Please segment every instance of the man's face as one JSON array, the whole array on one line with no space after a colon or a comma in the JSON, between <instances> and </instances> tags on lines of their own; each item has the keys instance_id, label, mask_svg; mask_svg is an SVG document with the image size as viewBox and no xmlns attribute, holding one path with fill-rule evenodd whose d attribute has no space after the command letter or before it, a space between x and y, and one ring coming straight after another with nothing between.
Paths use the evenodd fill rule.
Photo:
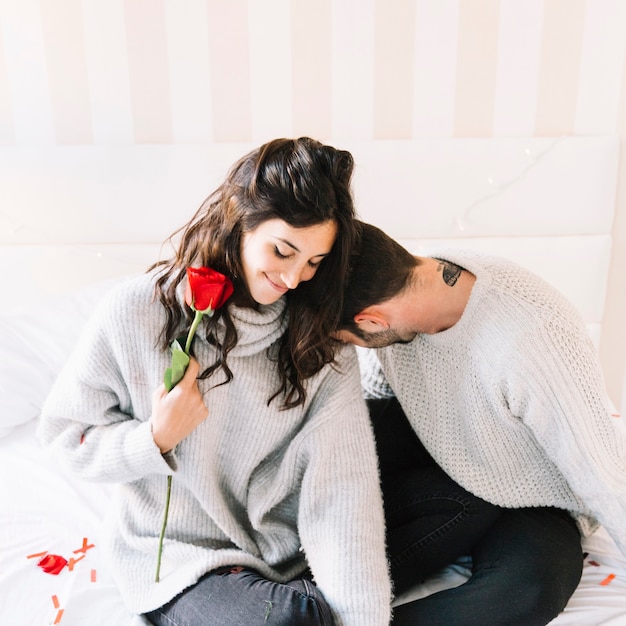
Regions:
<instances>
[{"instance_id":1,"label":"man's face","mask_svg":"<svg viewBox=\"0 0 626 626\"><path fill-rule=\"evenodd\" d=\"M380 348L388 346L395 343L410 343L418 333L410 332L400 332L392 328L389 328L376 332L369 333L361 330L357 333L345 329L337 331L332 334L334 338L344 343L350 343L358 346L372 348Z\"/></svg>"}]
</instances>

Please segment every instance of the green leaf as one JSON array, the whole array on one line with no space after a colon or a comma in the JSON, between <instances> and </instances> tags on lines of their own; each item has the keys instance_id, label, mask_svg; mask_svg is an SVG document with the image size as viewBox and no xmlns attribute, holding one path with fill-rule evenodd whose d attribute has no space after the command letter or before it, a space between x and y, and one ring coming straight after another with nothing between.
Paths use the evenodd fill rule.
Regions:
<instances>
[{"instance_id":1,"label":"green leaf","mask_svg":"<svg viewBox=\"0 0 626 626\"><path fill-rule=\"evenodd\" d=\"M163 380L165 387L168 392L172 390L174 386L172 383L172 368L167 368L164 373L164 378Z\"/></svg>"},{"instance_id":2,"label":"green leaf","mask_svg":"<svg viewBox=\"0 0 626 626\"><path fill-rule=\"evenodd\" d=\"M168 392L175 387L178 382L182 379L189 363L190 359L188 355L183 351L179 342L176 339L170 346L172 353L172 364L170 368L167 368L164 374L164 384Z\"/></svg>"}]
</instances>

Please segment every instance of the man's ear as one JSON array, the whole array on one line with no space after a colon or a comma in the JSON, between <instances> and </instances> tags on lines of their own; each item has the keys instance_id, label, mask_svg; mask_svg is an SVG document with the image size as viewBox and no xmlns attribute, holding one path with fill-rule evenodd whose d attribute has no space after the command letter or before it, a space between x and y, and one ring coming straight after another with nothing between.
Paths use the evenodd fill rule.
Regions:
<instances>
[{"instance_id":1,"label":"man's ear","mask_svg":"<svg viewBox=\"0 0 626 626\"><path fill-rule=\"evenodd\" d=\"M369 307L353 317L355 322L363 331L374 333L389 329L389 323L383 314L375 307Z\"/></svg>"}]
</instances>

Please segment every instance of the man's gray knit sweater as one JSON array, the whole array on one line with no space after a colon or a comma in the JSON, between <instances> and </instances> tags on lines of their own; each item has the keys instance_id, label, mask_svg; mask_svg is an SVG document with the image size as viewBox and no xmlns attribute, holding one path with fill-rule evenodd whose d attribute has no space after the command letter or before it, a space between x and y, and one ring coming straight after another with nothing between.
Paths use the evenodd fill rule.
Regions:
<instances>
[{"instance_id":1,"label":"man's gray knit sweater","mask_svg":"<svg viewBox=\"0 0 626 626\"><path fill-rule=\"evenodd\" d=\"M511 262L464 251L447 251L432 256L448 260L472 272L477 278L461 319L453 327L433 335L419 334L412 342L375 350L359 349L364 388L370 397L389 395L386 382L399 400L418 436L441 467L464 488L488 501L508 508L551 506L571 511L584 534L588 534L601 522L626 555L626 431L618 424L622 418L612 416L597 356L583 322L571 304L550 285Z\"/></svg>"},{"instance_id":2,"label":"man's gray knit sweater","mask_svg":"<svg viewBox=\"0 0 626 626\"><path fill-rule=\"evenodd\" d=\"M111 516L112 530L109 551L113 573L130 608L139 614L160 607L213 568L229 565L249 566L272 580L284 582L302 573L309 566L339 625L354 626L387 626L391 594L384 546L384 521L373 438L359 384L358 364L354 350L348 348L340 353L338 369L328 366L306 382L307 403L294 409L280 410L280 398L267 405L278 384L275 361L268 358L268 350L283 333L286 323L283 300L256 310L230 307L240 340L227 359L235 379L219 387L223 373L199 382L210 416L171 452L163 457L152 439L149 422L152 397L170 363L170 352L156 347L165 321L163 307L154 301L154 280L147 274L115 290L97 311L77 349L57 381L43 409L39 435L69 469L88 480L120 483ZM160 582L154 582L159 534L163 517L168 473L174 477ZM215 361L215 350L199 331L194 341L194 353L203 368Z\"/></svg>"}]
</instances>

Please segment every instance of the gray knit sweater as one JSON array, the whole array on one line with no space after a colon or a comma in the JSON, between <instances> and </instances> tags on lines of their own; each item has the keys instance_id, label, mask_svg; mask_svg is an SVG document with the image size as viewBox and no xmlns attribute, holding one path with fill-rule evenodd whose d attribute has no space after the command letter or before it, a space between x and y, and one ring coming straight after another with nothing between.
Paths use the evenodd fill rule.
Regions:
<instances>
[{"instance_id":1,"label":"gray knit sweater","mask_svg":"<svg viewBox=\"0 0 626 626\"><path fill-rule=\"evenodd\" d=\"M463 487L486 500L505 507L555 506L571 511L587 536L600 521L626 555L626 435L611 412L595 350L588 337L587 330L573 306L550 285L511 262L466 251L447 251L433 256L453 262L475 274L476 281L462 318L450 329L431 335L418 335L411 343L375 350L359 350L364 388L370 397L390 395L386 381L399 400L419 437L442 468Z\"/></svg>"},{"instance_id":2,"label":"gray knit sweater","mask_svg":"<svg viewBox=\"0 0 626 626\"><path fill-rule=\"evenodd\" d=\"M170 361L170 353L157 348L158 336L164 325L164 310L153 298L153 277L145 275L116 289L97 310L72 358L63 370L43 408L39 434L68 469L87 480L119 483L111 518L111 541L108 547L113 573L131 610L141 613L161 606L213 568L232 564L249 566L274 581L287 581L311 567L315 580L331 607L337 624L349 626L384 626L389 622L391 596L384 542L384 521L373 437L361 394L356 353L348 347L339 356L339 369L328 366L308 381L306 405L281 412L279 399L267 404L278 383L275 364L266 354L285 329L284 300L256 311L230 306L240 340L227 361L235 376L229 384L214 386L225 378L221 373L199 383L210 416L171 453L162 456L152 439L149 422L152 395ZM154 582L158 540L165 505L167 474L173 474L173 487L159 584ZM215 349L204 340L201 329L194 341L194 354L203 367L215 361Z\"/></svg>"}]
</instances>

